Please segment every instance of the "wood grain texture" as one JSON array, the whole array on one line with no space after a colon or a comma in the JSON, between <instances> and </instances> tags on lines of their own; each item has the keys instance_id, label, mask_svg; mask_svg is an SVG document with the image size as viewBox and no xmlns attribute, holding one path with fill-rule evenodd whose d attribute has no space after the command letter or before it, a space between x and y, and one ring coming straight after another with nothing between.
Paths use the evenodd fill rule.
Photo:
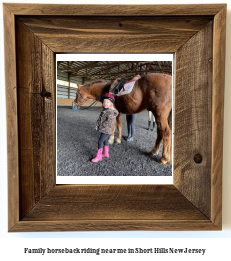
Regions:
<instances>
[{"instance_id":1,"label":"wood grain texture","mask_svg":"<svg viewBox=\"0 0 231 261\"><path fill-rule=\"evenodd\" d=\"M121 186L115 185L72 186L58 185L44 197L22 221L30 221L37 220L41 221L58 220L156 220L160 219L167 220L179 220L207 220L207 218L196 208L172 185L136 185L125 185ZM53 213L56 213L54 217Z\"/></svg>"},{"instance_id":2,"label":"wood grain texture","mask_svg":"<svg viewBox=\"0 0 231 261\"><path fill-rule=\"evenodd\" d=\"M98 230L221 230L221 187L222 157L215 152L222 152L222 140L223 120L223 94L224 82L224 49L226 5L124 6L121 12L121 6L57 5L4 4L6 71L9 176L9 231L68 231L79 230L83 231ZM77 185L55 186L55 179L55 117L55 53L74 51L83 52L127 52L142 53L164 51L162 52L176 52L175 98L174 185L165 186L161 185ZM117 44L120 35L122 44Z\"/></svg>"},{"instance_id":3,"label":"wood grain texture","mask_svg":"<svg viewBox=\"0 0 231 261\"><path fill-rule=\"evenodd\" d=\"M3 5L4 19L4 32L5 60L5 79L7 114L6 116L7 120L7 153L8 185L8 217L9 215L8 224L8 229L11 229L19 220L19 191L18 187L19 179L19 167L18 144L18 123L17 116L18 118L17 103L16 64L15 41L15 35L14 14Z\"/></svg>"},{"instance_id":4,"label":"wood grain texture","mask_svg":"<svg viewBox=\"0 0 231 261\"><path fill-rule=\"evenodd\" d=\"M174 183L179 190L199 209L210 218L211 186L210 177L211 179L211 158L212 126L211 119L212 97L212 67L213 47L212 43L213 31L213 23L211 22L201 30L176 52L176 71L175 102L175 121L174 172ZM196 157L201 157L198 163Z\"/></svg>"},{"instance_id":5,"label":"wood grain texture","mask_svg":"<svg viewBox=\"0 0 231 261\"><path fill-rule=\"evenodd\" d=\"M212 114L212 122L213 126L212 131L212 154L211 177L211 184L212 188L211 199L211 219L217 226L222 227L222 170L223 148L223 137L224 115L224 101L225 79L225 61L226 23L226 14L227 10L226 6L214 17L214 27L213 50L213 94L212 101L213 99Z\"/></svg>"},{"instance_id":6,"label":"wood grain texture","mask_svg":"<svg viewBox=\"0 0 231 261\"><path fill-rule=\"evenodd\" d=\"M10 232L34 232L49 231L53 232L60 231L140 231L138 230L145 231L195 231L202 230L204 231L219 230L212 222L204 220L168 220L170 221L162 220L83 220L79 221L73 220L64 220L60 221L23 221L19 222L14 226Z\"/></svg>"},{"instance_id":7,"label":"wood grain texture","mask_svg":"<svg viewBox=\"0 0 231 261\"><path fill-rule=\"evenodd\" d=\"M209 15L215 15L223 8L224 4L209 4L175 5L111 5L72 5L38 4L25 4L5 3L4 5L14 12L15 15L52 15L69 16L73 15L84 16L178 16L185 15L189 16L196 15L204 16Z\"/></svg>"},{"instance_id":8,"label":"wood grain texture","mask_svg":"<svg viewBox=\"0 0 231 261\"><path fill-rule=\"evenodd\" d=\"M161 52L174 52L207 24L213 18L210 16L200 18L193 16L190 18L186 16L180 17L96 17L21 17L18 19L35 34L46 45L55 52L63 52L64 48L66 52L94 52L99 53L103 52L122 53L127 52L132 53L143 52L144 49L146 53ZM142 40L142 46L140 43Z\"/></svg>"},{"instance_id":9,"label":"wood grain texture","mask_svg":"<svg viewBox=\"0 0 231 261\"><path fill-rule=\"evenodd\" d=\"M20 231L26 228L33 231L37 229L41 231L41 227L43 226L50 231L55 231L59 230L64 231L82 230L86 231L93 230L109 230L113 231L118 230L182 230L205 229L214 229L213 224L172 185L135 185L123 185L125 186L111 185L73 186L59 185L49 192L22 221L20 225L15 227L12 231Z\"/></svg>"},{"instance_id":10,"label":"wood grain texture","mask_svg":"<svg viewBox=\"0 0 231 261\"><path fill-rule=\"evenodd\" d=\"M16 20L17 42L17 66L18 76L17 80L18 94L19 126L20 160L20 218L27 214L43 196L47 194L50 189L54 187L55 183L56 156L55 137L55 91L54 77L55 73L54 68L54 53L46 46L24 25Z\"/></svg>"}]
</instances>

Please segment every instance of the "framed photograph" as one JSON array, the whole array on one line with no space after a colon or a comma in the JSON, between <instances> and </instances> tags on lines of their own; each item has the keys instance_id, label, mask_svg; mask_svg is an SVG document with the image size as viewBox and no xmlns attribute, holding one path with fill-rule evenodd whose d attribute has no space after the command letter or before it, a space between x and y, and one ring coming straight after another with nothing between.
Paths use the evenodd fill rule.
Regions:
<instances>
[{"instance_id":1,"label":"framed photograph","mask_svg":"<svg viewBox=\"0 0 231 261\"><path fill-rule=\"evenodd\" d=\"M156 90L160 85L162 90L168 89L169 94L158 95L163 104L162 98L169 96L170 110L169 125L172 126L172 117L173 98L172 93L174 93L173 71L174 55L170 54L56 54L57 88L56 92L57 102L56 120L57 124L56 140L57 154L56 184L173 184L173 164L160 164L160 160L163 149L162 143L159 152L154 155L149 154L155 144L157 137L157 121L152 112L142 108L148 106L145 99L147 95L139 95L140 100L136 99L133 110L134 114L125 115L126 110L130 110L134 102L134 96L136 89L143 90L147 85L141 82L149 76L153 80L157 79L150 87L151 92ZM115 100L114 106L123 112L121 127L116 125L115 131L110 135L108 140L109 158L105 157L96 164L91 162L97 151L100 133L95 130L96 123L102 110L102 105L100 96L102 92L107 93L106 88L118 79L125 82L120 92L113 95ZM151 104L155 109L158 99L154 104L151 98ZM123 104L123 108L119 108L119 104ZM164 101L163 108L167 107ZM164 89L161 84L166 85ZM174 140L172 132L171 139Z\"/></svg>"},{"instance_id":2,"label":"framed photograph","mask_svg":"<svg viewBox=\"0 0 231 261\"><path fill-rule=\"evenodd\" d=\"M223 114L225 75L225 50L226 4L190 5L74 5L11 4L5 3L3 6L4 14L5 70L7 113L8 178L8 230L12 232L33 231L64 231L151 230L222 230L222 168ZM56 157L57 153L56 140L57 128L56 115L56 55L61 54L174 54L174 96L173 109L174 113L172 130L174 134L173 159L173 184L151 184L144 182L137 184L117 184L113 183L103 184L56 184Z\"/></svg>"}]
</instances>

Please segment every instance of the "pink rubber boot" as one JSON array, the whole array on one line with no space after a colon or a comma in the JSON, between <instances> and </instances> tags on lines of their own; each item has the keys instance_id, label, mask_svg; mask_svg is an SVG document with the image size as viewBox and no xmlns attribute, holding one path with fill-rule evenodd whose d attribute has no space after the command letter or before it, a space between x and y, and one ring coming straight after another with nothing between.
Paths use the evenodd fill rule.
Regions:
<instances>
[{"instance_id":1,"label":"pink rubber boot","mask_svg":"<svg viewBox=\"0 0 231 261\"><path fill-rule=\"evenodd\" d=\"M102 160L102 153L103 149L101 148L99 149L98 149L96 157L91 160L93 162L97 162Z\"/></svg>"},{"instance_id":2,"label":"pink rubber boot","mask_svg":"<svg viewBox=\"0 0 231 261\"><path fill-rule=\"evenodd\" d=\"M104 151L102 155L102 157L107 157L108 159L109 155L109 146L104 146Z\"/></svg>"}]
</instances>

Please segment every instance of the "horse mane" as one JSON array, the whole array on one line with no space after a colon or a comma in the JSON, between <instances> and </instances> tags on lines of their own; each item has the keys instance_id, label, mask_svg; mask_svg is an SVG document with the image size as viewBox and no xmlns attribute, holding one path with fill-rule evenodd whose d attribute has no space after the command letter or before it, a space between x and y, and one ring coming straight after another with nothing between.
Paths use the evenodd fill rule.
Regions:
<instances>
[{"instance_id":1,"label":"horse mane","mask_svg":"<svg viewBox=\"0 0 231 261\"><path fill-rule=\"evenodd\" d=\"M109 80L108 80L101 79L97 80L85 85L85 87L90 87L95 84L100 83L107 83L111 81Z\"/></svg>"}]
</instances>

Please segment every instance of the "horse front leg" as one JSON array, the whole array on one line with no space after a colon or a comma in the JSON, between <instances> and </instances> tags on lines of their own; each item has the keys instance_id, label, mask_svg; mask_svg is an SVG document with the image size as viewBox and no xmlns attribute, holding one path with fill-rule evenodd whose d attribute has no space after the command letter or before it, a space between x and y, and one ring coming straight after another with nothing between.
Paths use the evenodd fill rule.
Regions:
<instances>
[{"instance_id":1,"label":"horse front leg","mask_svg":"<svg viewBox=\"0 0 231 261\"><path fill-rule=\"evenodd\" d=\"M123 114L120 112L116 119L117 125L117 135L116 144L120 144L121 143L122 135L122 118Z\"/></svg>"},{"instance_id":2,"label":"horse front leg","mask_svg":"<svg viewBox=\"0 0 231 261\"><path fill-rule=\"evenodd\" d=\"M113 131L109 138L108 143L110 145L114 143L114 136L116 125L116 121L114 121L113 130Z\"/></svg>"}]
</instances>

